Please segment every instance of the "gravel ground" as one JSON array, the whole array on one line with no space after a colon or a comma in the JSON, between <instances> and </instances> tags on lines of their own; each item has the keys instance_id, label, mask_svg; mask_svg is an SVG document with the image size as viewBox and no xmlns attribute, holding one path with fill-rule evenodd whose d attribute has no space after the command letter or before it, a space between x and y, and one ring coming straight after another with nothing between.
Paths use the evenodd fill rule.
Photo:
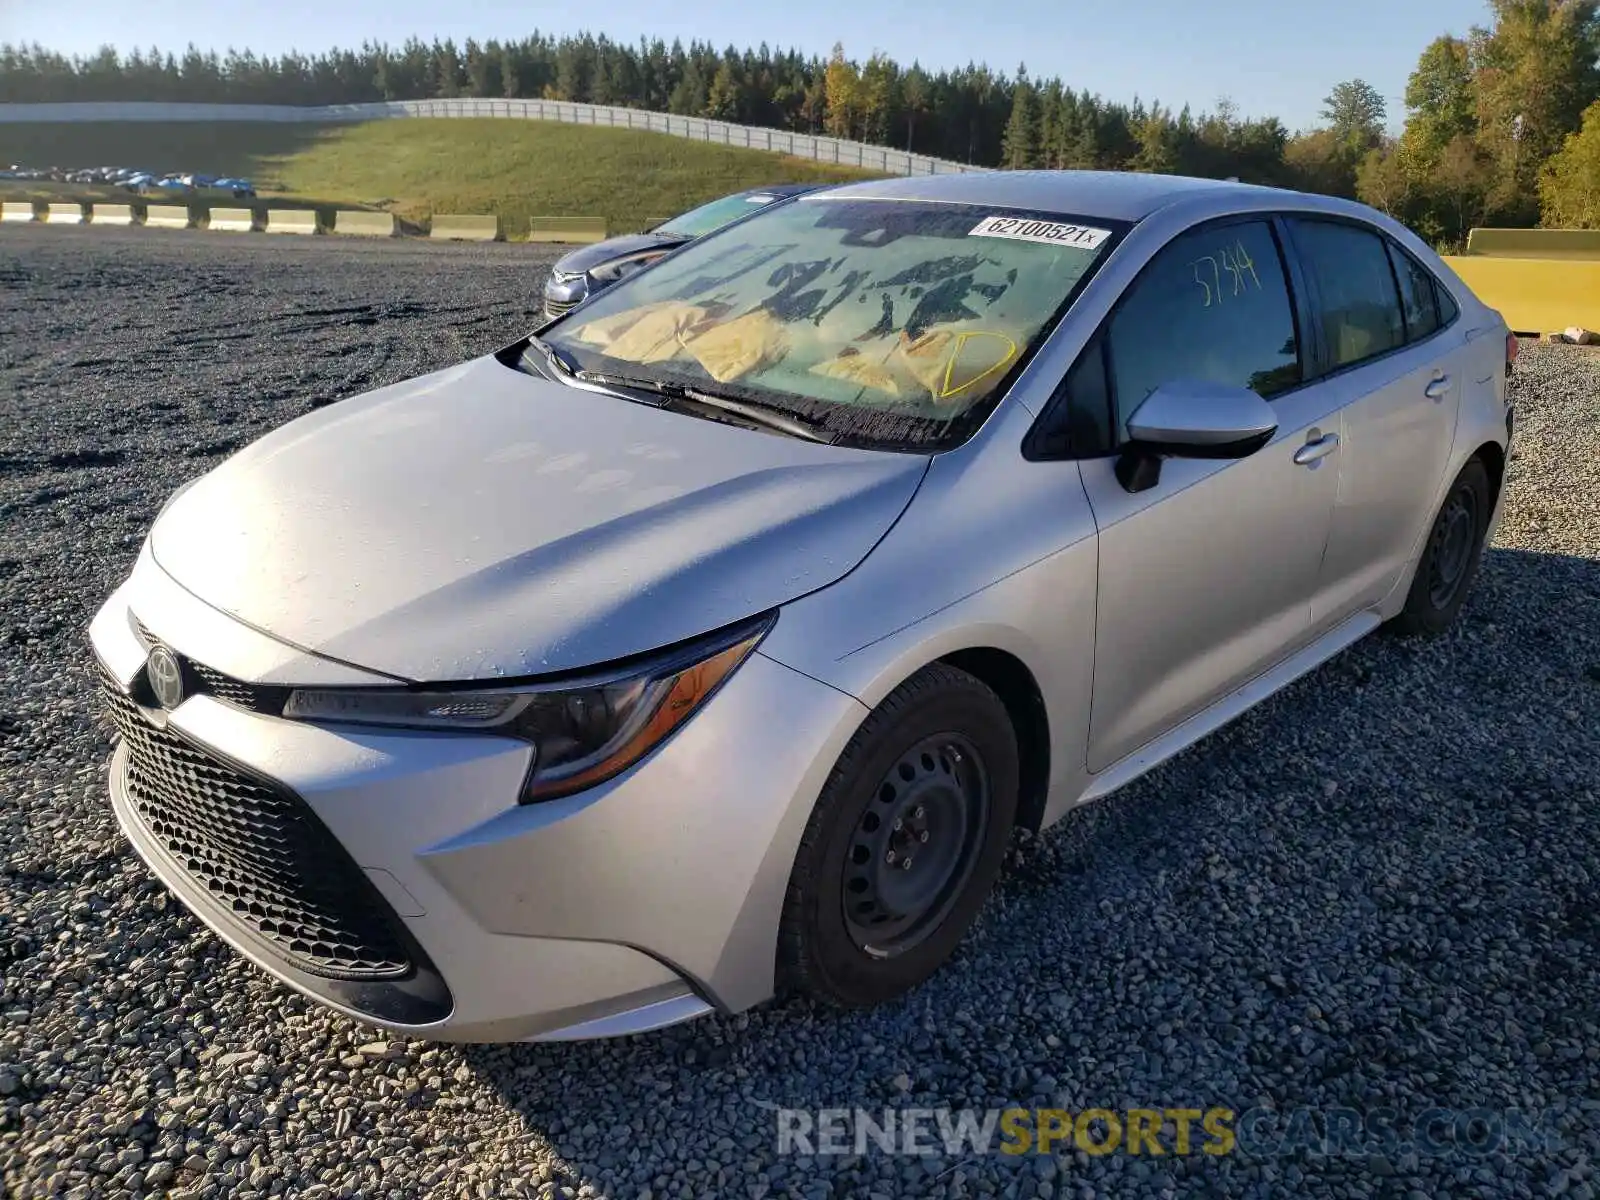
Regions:
<instances>
[{"instance_id":1,"label":"gravel ground","mask_svg":"<svg viewBox=\"0 0 1600 1200\"><path fill-rule=\"evenodd\" d=\"M548 255L529 248L280 242L226 235L10 227L0 232L0 1001L0 1164L9 1196L739 1196L1594 1195L1600 1144L1600 808L1600 353L1529 345L1514 381L1521 420L1506 521L1461 623L1435 643L1371 639L1133 787L1019 846L981 925L952 966L902 1004L845 1016L792 1000L615 1044L459 1048L393 1041L309 1004L241 962L168 898L117 836L105 797L107 744L96 723L82 631L95 606L125 573L159 504L177 485L307 407L495 348L526 328ZM1011 1106L1393 1109L1402 1135L1430 1107L1541 1111L1557 1145L1516 1154L1432 1156L1392 1146L1359 1156L1133 1156L805 1157L778 1154L774 1108Z\"/></svg>"}]
</instances>

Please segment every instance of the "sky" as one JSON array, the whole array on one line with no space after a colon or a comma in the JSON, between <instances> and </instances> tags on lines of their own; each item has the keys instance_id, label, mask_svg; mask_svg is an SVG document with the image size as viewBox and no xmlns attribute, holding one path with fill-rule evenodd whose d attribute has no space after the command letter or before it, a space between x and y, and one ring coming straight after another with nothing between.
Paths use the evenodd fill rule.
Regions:
<instances>
[{"instance_id":1,"label":"sky","mask_svg":"<svg viewBox=\"0 0 1600 1200\"><path fill-rule=\"evenodd\" d=\"M1442 32L1461 34L1489 19L1486 0L1337 0L1312 4L1278 0L1011 0L996 7L967 0L826 0L763 4L756 0L611 0L595 5L558 5L489 0L0 0L0 43L33 43L68 54L89 54L105 44L181 51L186 45L274 53L295 49L309 52L368 41L516 39L534 31L601 34L633 42L641 36L708 40L717 45L793 47L824 56L838 40L856 60L879 50L907 66L914 59L933 70L977 61L1010 73L1023 63L1036 78L1053 76L1111 99L1207 109L1225 95L1247 116L1277 115L1292 131L1317 123L1322 99L1337 81L1363 77L1386 98L1394 127L1402 120L1405 82L1424 46Z\"/></svg>"}]
</instances>

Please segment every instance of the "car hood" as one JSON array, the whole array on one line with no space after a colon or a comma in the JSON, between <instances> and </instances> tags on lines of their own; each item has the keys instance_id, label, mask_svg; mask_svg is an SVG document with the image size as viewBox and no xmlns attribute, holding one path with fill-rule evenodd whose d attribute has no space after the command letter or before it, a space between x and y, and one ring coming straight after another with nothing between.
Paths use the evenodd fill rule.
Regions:
<instances>
[{"instance_id":1,"label":"car hood","mask_svg":"<svg viewBox=\"0 0 1600 1200\"><path fill-rule=\"evenodd\" d=\"M271 433L218 466L171 502L152 528L150 551L163 569L198 598L288 643L407 681L440 681L538 675L587 667L684 640L777 606L835 581L856 566L905 510L927 469L927 457L828 446L709 421L535 377L486 357L318 410Z\"/></svg>"},{"instance_id":2,"label":"car hood","mask_svg":"<svg viewBox=\"0 0 1600 1200\"><path fill-rule=\"evenodd\" d=\"M581 274L623 256L651 249L672 250L691 239L675 235L660 235L642 233L616 237L577 249L564 256L554 264L553 270L565 274Z\"/></svg>"}]
</instances>

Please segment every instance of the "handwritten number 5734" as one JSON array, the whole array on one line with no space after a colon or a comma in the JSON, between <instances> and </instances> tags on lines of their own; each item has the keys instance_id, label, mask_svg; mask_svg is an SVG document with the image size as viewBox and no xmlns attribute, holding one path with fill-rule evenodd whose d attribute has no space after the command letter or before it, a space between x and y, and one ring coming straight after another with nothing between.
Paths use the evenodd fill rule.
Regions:
<instances>
[{"instance_id":1,"label":"handwritten number 5734","mask_svg":"<svg viewBox=\"0 0 1600 1200\"><path fill-rule=\"evenodd\" d=\"M1190 262L1194 280L1202 289L1202 307L1207 308L1221 304L1226 296L1236 297L1250 290L1246 280L1254 284L1257 291L1262 287L1252 259L1241 241L1236 241L1232 247L1220 247L1216 255L1202 256ZM1231 289L1225 292L1220 277L1224 271L1230 276Z\"/></svg>"}]
</instances>

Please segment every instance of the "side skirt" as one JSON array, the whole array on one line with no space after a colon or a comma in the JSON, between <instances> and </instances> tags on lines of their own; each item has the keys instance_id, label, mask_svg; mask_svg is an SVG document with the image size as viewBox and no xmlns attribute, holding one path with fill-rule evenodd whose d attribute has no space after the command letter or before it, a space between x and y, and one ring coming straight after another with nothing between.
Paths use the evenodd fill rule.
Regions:
<instances>
[{"instance_id":1,"label":"side skirt","mask_svg":"<svg viewBox=\"0 0 1600 1200\"><path fill-rule=\"evenodd\" d=\"M1091 778L1073 806L1095 800L1125 786L1330 659L1379 627L1381 619L1375 612L1365 611L1355 614L1297 652Z\"/></svg>"}]
</instances>

